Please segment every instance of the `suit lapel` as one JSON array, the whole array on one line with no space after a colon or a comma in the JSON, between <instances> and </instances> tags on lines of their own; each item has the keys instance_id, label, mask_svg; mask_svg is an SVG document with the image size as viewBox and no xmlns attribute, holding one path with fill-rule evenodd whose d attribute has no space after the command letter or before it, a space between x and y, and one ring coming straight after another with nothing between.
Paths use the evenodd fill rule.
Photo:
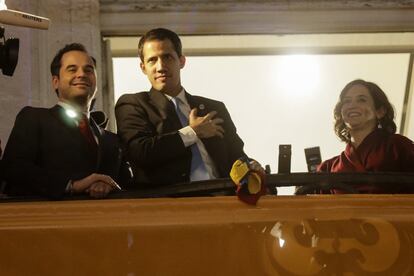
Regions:
<instances>
[{"instance_id":1,"label":"suit lapel","mask_svg":"<svg viewBox=\"0 0 414 276\"><path fill-rule=\"evenodd\" d=\"M55 107L50 108L51 113L53 116L55 118L60 121L60 123L71 128L76 128L76 124L75 120L67 116L64 108L58 105L53 106Z\"/></svg>"},{"instance_id":2,"label":"suit lapel","mask_svg":"<svg viewBox=\"0 0 414 276\"><path fill-rule=\"evenodd\" d=\"M78 124L75 119L68 117L66 113L64 108L58 105L56 105L50 109L52 116L57 122L57 126L62 133L64 135L68 145L72 145L76 148L80 148L85 152L89 152L90 154L90 149L87 142L80 132L78 128ZM99 128L92 119L91 126L93 131L98 138L98 141L100 136L101 137ZM91 158L95 159L100 157L100 149L98 144L98 154L93 156L91 154ZM54 131L58 131L57 129Z\"/></svg>"},{"instance_id":3,"label":"suit lapel","mask_svg":"<svg viewBox=\"0 0 414 276\"><path fill-rule=\"evenodd\" d=\"M186 91L185 92L185 96L191 109L196 108L198 104L198 103L194 97Z\"/></svg>"},{"instance_id":4,"label":"suit lapel","mask_svg":"<svg viewBox=\"0 0 414 276\"><path fill-rule=\"evenodd\" d=\"M95 136L98 137L98 141L103 134L103 131L97 124L93 119L94 118L90 118L89 120L91 128Z\"/></svg>"},{"instance_id":5,"label":"suit lapel","mask_svg":"<svg viewBox=\"0 0 414 276\"><path fill-rule=\"evenodd\" d=\"M199 97L195 97L190 94L186 92L185 93L186 97L191 109L197 108L197 116L204 116L208 114L209 112L205 104Z\"/></svg>"},{"instance_id":6,"label":"suit lapel","mask_svg":"<svg viewBox=\"0 0 414 276\"><path fill-rule=\"evenodd\" d=\"M221 175L226 175L227 171L222 168L226 168L226 159L223 159L223 156L225 156L225 148L224 139L217 136L205 139L200 139L220 174ZM211 106L208 102L203 100L203 98L199 97L195 97L190 94L186 92L187 101L192 109L197 107L197 116L205 116L210 112L214 110L218 112L220 111L215 109L215 107ZM216 116L220 117L220 113Z\"/></svg>"},{"instance_id":7,"label":"suit lapel","mask_svg":"<svg viewBox=\"0 0 414 276\"><path fill-rule=\"evenodd\" d=\"M175 110L174 105L164 94L156 90L152 89L149 91L150 102L159 112L161 118L164 122L164 127L163 125L164 130L173 130L181 128L181 123Z\"/></svg>"},{"instance_id":8,"label":"suit lapel","mask_svg":"<svg viewBox=\"0 0 414 276\"><path fill-rule=\"evenodd\" d=\"M175 111L173 107L171 102L167 99L167 97L157 90L151 89L149 93L150 101L157 109L160 113L162 119L167 119L171 113L175 113Z\"/></svg>"},{"instance_id":9,"label":"suit lapel","mask_svg":"<svg viewBox=\"0 0 414 276\"><path fill-rule=\"evenodd\" d=\"M197 100L197 98L192 96L192 95L187 92L185 92L185 95L188 103L190 107L190 109L196 108L199 109L200 105L204 106Z\"/></svg>"},{"instance_id":10,"label":"suit lapel","mask_svg":"<svg viewBox=\"0 0 414 276\"><path fill-rule=\"evenodd\" d=\"M207 115L210 111L206 105L202 100L203 99L199 97L195 97L190 94L186 92L185 94L191 109L196 108L197 108L197 116L201 117ZM216 136L211 138L205 139L200 139L210 156L217 165L217 159L215 155L215 152L217 152L216 146L217 144L217 140Z\"/></svg>"},{"instance_id":11,"label":"suit lapel","mask_svg":"<svg viewBox=\"0 0 414 276\"><path fill-rule=\"evenodd\" d=\"M103 158L103 155L105 151L106 146L105 135L103 134L103 130L99 127L93 119L94 118L90 118L89 120L92 131L94 135L98 138L97 159L97 168L101 167L101 163Z\"/></svg>"},{"instance_id":12,"label":"suit lapel","mask_svg":"<svg viewBox=\"0 0 414 276\"><path fill-rule=\"evenodd\" d=\"M55 105L55 106L50 109L49 109L51 113L53 118L57 121L57 125L59 126L63 133L62 134L67 136L69 140L70 139L79 139L80 135L79 130L78 132L77 124L75 120L67 116L65 111L64 108L58 105Z\"/></svg>"}]
</instances>

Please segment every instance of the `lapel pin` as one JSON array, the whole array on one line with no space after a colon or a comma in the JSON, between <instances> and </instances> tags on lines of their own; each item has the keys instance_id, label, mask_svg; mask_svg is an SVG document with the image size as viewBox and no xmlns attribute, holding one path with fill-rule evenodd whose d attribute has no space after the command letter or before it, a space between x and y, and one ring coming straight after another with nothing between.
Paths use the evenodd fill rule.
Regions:
<instances>
[{"instance_id":1,"label":"lapel pin","mask_svg":"<svg viewBox=\"0 0 414 276\"><path fill-rule=\"evenodd\" d=\"M204 104L200 104L199 107L200 110L204 110L205 108Z\"/></svg>"}]
</instances>

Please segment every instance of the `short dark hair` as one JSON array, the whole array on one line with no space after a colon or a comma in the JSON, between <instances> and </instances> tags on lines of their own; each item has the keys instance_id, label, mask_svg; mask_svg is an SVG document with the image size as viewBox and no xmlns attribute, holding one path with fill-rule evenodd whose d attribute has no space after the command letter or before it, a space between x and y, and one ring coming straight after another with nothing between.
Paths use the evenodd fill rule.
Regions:
<instances>
[{"instance_id":1,"label":"short dark hair","mask_svg":"<svg viewBox=\"0 0 414 276\"><path fill-rule=\"evenodd\" d=\"M141 38L138 45L138 53L141 60L142 61L144 61L143 50L144 44L149 41L155 40L159 40L161 41L169 39L173 45L174 49L178 56L179 57L183 56L182 55L182 44L180 39L178 35L174 32L168 29L162 28L157 28L149 31L144 34Z\"/></svg>"},{"instance_id":2,"label":"short dark hair","mask_svg":"<svg viewBox=\"0 0 414 276\"><path fill-rule=\"evenodd\" d=\"M61 65L61 60L63 55L68 52L73 51L79 51L84 52L88 54L87 50L86 50L85 46L79 43L72 43L66 45L57 52L52 61L50 67L51 75L59 77L59 73Z\"/></svg>"},{"instance_id":3,"label":"short dark hair","mask_svg":"<svg viewBox=\"0 0 414 276\"><path fill-rule=\"evenodd\" d=\"M365 81L361 79L357 79L347 84L342 90L340 94L339 100L335 107L334 111L335 127L335 133L341 140L350 143L351 137L349 131L342 118L341 111L343 104L343 99L350 88L356 85L361 85L367 88L370 94L373 99L375 108L377 110L384 107L385 114L378 122L385 131L392 134L396 132L396 125L394 121L394 110L392 105L389 101L384 91L376 84L372 82Z\"/></svg>"}]
</instances>

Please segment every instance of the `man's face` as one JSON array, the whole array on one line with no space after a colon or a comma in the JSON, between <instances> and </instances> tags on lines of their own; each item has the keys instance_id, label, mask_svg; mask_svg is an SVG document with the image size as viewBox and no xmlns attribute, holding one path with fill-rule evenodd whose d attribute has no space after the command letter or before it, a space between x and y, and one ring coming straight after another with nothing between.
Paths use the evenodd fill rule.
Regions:
<instances>
[{"instance_id":1,"label":"man's face","mask_svg":"<svg viewBox=\"0 0 414 276\"><path fill-rule=\"evenodd\" d=\"M94 97L96 90L96 71L92 59L87 53L80 51L69 51L62 56L61 61L61 66L59 72L59 76L52 76L52 82L53 88L58 90L58 96L60 100L85 107L90 104L91 99Z\"/></svg>"},{"instance_id":2,"label":"man's face","mask_svg":"<svg viewBox=\"0 0 414 276\"><path fill-rule=\"evenodd\" d=\"M171 96L176 96L181 91L180 74L180 70L185 66L185 57L183 56L179 57L175 50L171 41L167 39L165 40L153 40L145 42L143 49L143 60L140 65L143 73L147 76L153 88L163 93L165 93Z\"/></svg>"}]
</instances>

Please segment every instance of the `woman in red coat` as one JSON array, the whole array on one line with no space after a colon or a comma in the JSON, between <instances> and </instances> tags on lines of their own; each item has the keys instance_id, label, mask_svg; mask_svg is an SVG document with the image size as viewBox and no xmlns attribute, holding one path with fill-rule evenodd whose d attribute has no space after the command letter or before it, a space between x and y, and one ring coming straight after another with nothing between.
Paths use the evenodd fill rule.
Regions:
<instances>
[{"instance_id":1,"label":"woman in red coat","mask_svg":"<svg viewBox=\"0 0 414 276\"><path fill-rule=\"evenodd\" d=\"M335 125L335 131L338 137L347 144L345 149L340 155L325 161L319 166L318 171L323 172L414 172L414 145L411 140L399 134L395 134L396 128L394 121L394 110L387 97L380 87L374 83L361 80L354 80L346 85L340 94L340 98L334 109ZM400 188L395 185L390 185L387 189L368 185L360 185L355 187L358 192L363 193L391 193L414 192L414 188L412 189ZM342 193L343 191L337 190L331 190L332 193Z\"/></svg>"}]
</instances>

